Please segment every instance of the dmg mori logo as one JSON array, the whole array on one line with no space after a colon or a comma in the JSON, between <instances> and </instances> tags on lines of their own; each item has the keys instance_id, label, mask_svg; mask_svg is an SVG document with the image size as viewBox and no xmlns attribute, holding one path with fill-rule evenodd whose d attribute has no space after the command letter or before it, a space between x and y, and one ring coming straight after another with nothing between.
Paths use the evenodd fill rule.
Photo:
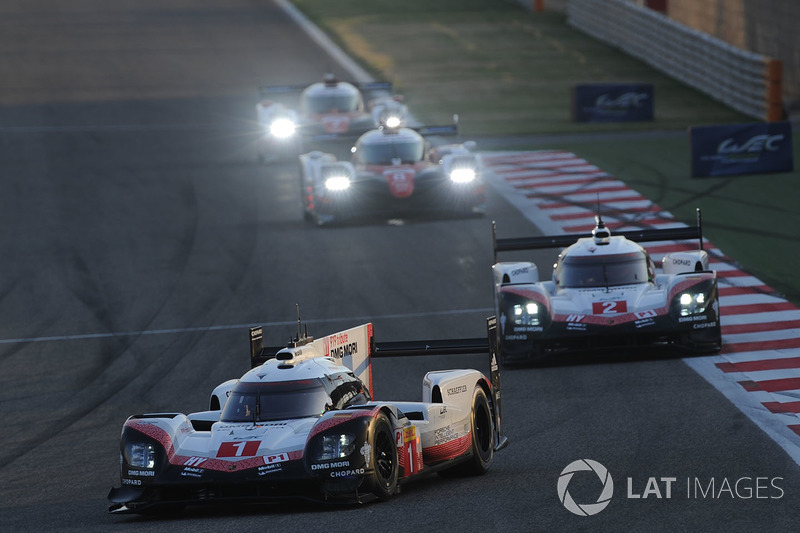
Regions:
<instances>
[{"instance_id":1,"label":"dmg mori logo","mask_svg":"<svg viewBox=\"0 0 800 533\"><path fill-rule=\"evenodd\" d=\"M571 463L561 471L557 486L559 499L566 509L579 516L592 516L602 511L609 504L613 494L613 480L611 476L603 465L590 459L581 459ZM597 476L602 484L602 488L595 502L583 503L577 503L569 492L568 487L575 473L588 472Z\"/></svg>"}]
</instances>

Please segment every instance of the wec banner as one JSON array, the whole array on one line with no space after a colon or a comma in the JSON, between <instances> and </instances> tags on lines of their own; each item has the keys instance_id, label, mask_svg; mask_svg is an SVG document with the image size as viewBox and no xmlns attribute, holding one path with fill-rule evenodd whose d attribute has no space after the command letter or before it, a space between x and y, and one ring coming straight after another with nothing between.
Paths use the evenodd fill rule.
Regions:
<instances>
[{"instance_id":1,"label":"wec banner","mask_svg":"<svg viewBox=\"0 0 800 533\"><path fill-rule=\"evenodd\" d=\"M762 173L793 172L793 149L791 123L787 122L772 122L696 127L690 127L691 163L693 177L706 177Z\"/></svg>"},{"instance_id":2,"label":"wec banner","mask_svg":"<svg viewBox=\"0 0 800 533\"><path fill-rule=\"evenodd\" d=\"M636 121L652 121L654 113L653 84L606 84L582 84L574 86L572 92L572 120L578 122L613 122Z\"/></svg>"}]
</instances>

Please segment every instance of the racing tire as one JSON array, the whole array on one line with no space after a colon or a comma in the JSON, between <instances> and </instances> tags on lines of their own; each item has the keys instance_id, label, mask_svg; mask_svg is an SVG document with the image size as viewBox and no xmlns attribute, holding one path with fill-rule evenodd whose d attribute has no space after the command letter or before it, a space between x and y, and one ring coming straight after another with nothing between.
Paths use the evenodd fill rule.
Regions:
<instances>
[{"instance_id":1,"label":"racing tire","mask_svg":"<svg viewBox=\"0 0 800 533\"><path fill-rule=\"evenodd\" d=\"M485 474L489 469L494 459L494 422L491 409L485 391L478 385L474 389L471 416L471 433L472 437L471 456L469 460L439 473L444 477L451 477L472 475L473 476Z\"/></svg>"},{"instance_id":2,"label":"racing tire","mask_svg":"<svg viewBox=\"0 0 800 533\"><path fill-rule=\"evenodd\" d=\"M370 441L373 455L373 469L368 483L369 489L379 500L384 501L389 499L397 490L399 472L398 455L393 431L386 414L380 413L375 420Z\"/></svg>"}]
</instances>

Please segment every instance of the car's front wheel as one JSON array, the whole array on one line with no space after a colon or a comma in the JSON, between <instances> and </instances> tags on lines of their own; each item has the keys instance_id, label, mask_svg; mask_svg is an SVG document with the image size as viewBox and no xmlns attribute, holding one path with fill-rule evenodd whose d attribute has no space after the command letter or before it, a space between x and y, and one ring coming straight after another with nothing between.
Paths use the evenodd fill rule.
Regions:
<instances>
[{"instance_id":1,"label":"car's front wheel","mask_svg":"<svg viewBox=\"0 0 800 533\"><path fill-rule=\"evenodd\" d=\"M370 442L373 455L373 467L371 476L369 480L369 490L381 500L387 500L396 492L398 481L398 455L393 432L388 419L385 414L381 413L376 418L373 425Z\"/></svg>"}]
</instances>

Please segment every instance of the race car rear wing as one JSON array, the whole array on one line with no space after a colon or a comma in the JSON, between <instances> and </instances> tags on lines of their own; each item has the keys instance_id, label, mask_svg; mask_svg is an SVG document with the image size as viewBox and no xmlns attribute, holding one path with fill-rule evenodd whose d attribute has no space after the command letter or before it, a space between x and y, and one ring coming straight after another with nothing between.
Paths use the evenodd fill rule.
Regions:
<instances>
[{"instance_id":1,"label":"race car rear wing","mask_svg":"<svg viewBox=\"0 0 800 533\"><path fill-rule=\"evenodd\" d=\"M343 363L354 371L359 378L367 385L372 393L371 378L371 358L448 355L472 355L489 354L489 359L492 402L497 430L495 447L498 451L507 445L507 439L501 431L501 392L500 371L497 354L497 321L495 316L487 318L487 337L481 338L405 341L375 342L372 333L372 324L367 324L315 340L300 334L298 321L298 337L290 342L290 346L298 342L319 343L326 355L331 354L342 341L349 342L356 338L365 340L369 348L366 354L361 350L353 350L350 359L343 358ZM287 346L267 347L263 346L263 327L250 328L250 348L251 368L258 366L275 357L275 354Z\"/></svg>"},{"instance_id":2,"label":"race car rear wing","mask_svg":"<svg viewBox=\"0 0 800 533\"><path fill-rule=\"evenodd\" d=\"M497 263L498 252L555 248L565 248L575 243L578 239L591 236L591 234L572 234L515 238L497 238L496 225L493 221L492 226L494 257L494 263ZM647 229L613 232L613 235L622 236L632 241L639 242L651 242L658 241L699 239L699 248L703 250L702 221L701 211L698 207L696 211L696 225L694 226L660 229Z\"/></svg>"},{"instance_id":3,"label":"race car rear wing","mask_svg":"<svg viewBox=\"0 0 800 533\"><path fill-rule=\"evenodd\" d=\"M414 127L412 128L423 136L459 136L459 118L456 113L453 117L453 124L444 125L424 126Z\"/></svg>"},{"instance_id":4,"label":"race car rear wing","mask_svg":"<svg viewBox=\"0 0 800 533\"><path fill-rule=\"evenodd\" d=\"M459 127L459 120L457 114L453 116L454 120L452 124L425 126L404 126L417 132L424 137L443 136L457 136L460 134ZM350 140L354 140L361 136L363 132L357 133L323 133L309 136L309 140L313 142Z\"/></svg>"},{"instance_id":5,"label":"race car rear wing","mask_svg":"<svg viewBox=\"0 0 800 533\"><path fill-rule=\"evenodd\" d=\"M259 95L264 98L279 95L294 95L300 93L312 84L305 84L303 85L288 85L266 86L259 86ZM371 82L364 82L356 83L350 82L368 99L373 97L377 93L393 93L393 85L391 82L379 81L373 81Z\"/></svg>"}]
</instances>

